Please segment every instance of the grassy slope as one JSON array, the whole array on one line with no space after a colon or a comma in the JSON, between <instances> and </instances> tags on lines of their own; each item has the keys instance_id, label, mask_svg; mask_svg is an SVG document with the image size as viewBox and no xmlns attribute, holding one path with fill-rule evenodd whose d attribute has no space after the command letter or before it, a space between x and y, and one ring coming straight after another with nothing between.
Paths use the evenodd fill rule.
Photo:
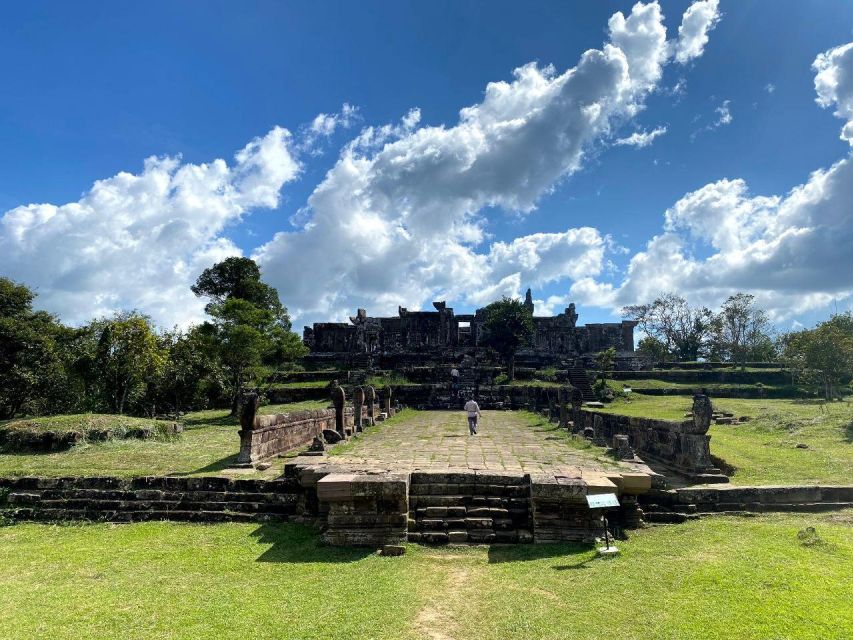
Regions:
<instances>
[{"instance_id":1,"label":"grassy slope","mask_svg":"<svg viewBox=\"0 0 853 640\"><path fill-rule=\"evenodd\" d=\"M362 551L325 548L307 530L291 525L196 525L169 523L57 526L26 524L0 528L0 625L7 640L106 638L140 639L273 638L348 639L352 638L553 639L737 639L794 638L801 640L848 639L853 633L853 610L849 602L849 578L853 570L853 512L830 515L778 515L749 519L709 518L683 525L645 529L619 544L623 555L611 560L596 559L592 550L564 545L527 545L457 548L425 548L411 545L403 558L383 558ZM805 526L815 526L824 544L804 546L796 536Z\"/></svg>"},{"instance_id":2,"label":"grassy slope","mask_svg":"<svg viewBox=\"0 0 853 640\"><path fill-rule=\"evenodd\" d=\"M816 401L719 399L714 401L715 408L751 418L751 422L736 426L711 425L711 452L739 469L731 479L734 484L751 485L832 483L849 485L853 480L853 409L849 402L823 403ZM635 394L628 400L618 399L606 407L603 411L634 416L681 420L693 403L688 397L657 397ZM796 449L798 443L807 444L809 449Z\"/></svg>"},{"instance_id":3,"label":"grassy slope","mask_svg":"<svg viewBox=\"0 0 853 640\"><path fill-rule=\"evenodd\" d=\"M120 433L127 429L152 427L156 429L164 423L144 418L139 418L122 415L108 414L88 414L76 414L38 417L1 421L0 425L6 428L17 428L35 431L52 431L56 432L79 431L84 433L94 430L112 429Z\"/></svg>"},{"instance_id":4,"label":"grassy slope","mask_svg":"<svg viewBox=\"0 0 853 640\"><path fill-rule=\"evenodd\" d=\"M184 418L185 432L172 441L159 441L121 440L102 443L84 444L63 452L36 454L0 454L0 477L35 475L48 477L93 475L106 475L124 477L171 474L182 475L207 475L219 473L235 459L239 449L239 442L237 420L228 416L228 410L209 410L189 414ZM309 401L287 405L271 405L260 408L262 413L286 412L303 408L324 408L328 403L324 401ZM275 475L281 472L278 464L264 475Z\"/></svg>"}]
</instances>

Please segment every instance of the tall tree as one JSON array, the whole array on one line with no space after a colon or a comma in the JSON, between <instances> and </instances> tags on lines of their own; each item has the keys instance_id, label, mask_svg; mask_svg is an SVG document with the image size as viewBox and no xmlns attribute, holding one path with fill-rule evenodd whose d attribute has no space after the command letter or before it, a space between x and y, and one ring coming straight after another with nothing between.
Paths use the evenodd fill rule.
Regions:
<instances>
[{"instance_id":1,"label":"tall tree","mask_svg":"<svg viewBox=\"0 0 853 640\"><path fill-rule=\"evenodd\" d=\"M94 367L98 374L102 396L110 410L123 414L128 404L142 397L161 372L165 359L163 348L147 317L134 312L117 314L111 319L95 322L98 329L98 340L94 360Z\"/></svg>"},{"instance_id":2,"label":"tall tree","mask_svg":"<svg viewBox=\"0 0 853 640\"><path fill-rule=\"evenodd\" d=\"M0 278L0 419L11 418L21 411L29 413L44 413L64 401L65 374L61 353L61 343L66 330L50 315L44 312L33 311L31 305L36 295L29 289L6 278Z\"/></svg>"},{"instance_id":3,"label":"tall tree","mask_svg":"<svg viewBox=\"0 0 853 640\"><path fill-rule=\"evenodd\" d=\"M675 359L685 361L692 361L705 354L711 339L714 315L710 310L704 307L693 307L682 297L674 293L666 293L650 303L623 307L622 315L638 321L639 330L663 344L667 352Z\"/></svg>"},{"instance_id":4,"label":"tall tree","mask_svg":"<svg viewBox=\"0 0 853 640\"><path fill-rule=\"evenodd\" d=\"M509 380L514 380L515 372L515 356L519 349L530 344L534 335L534 325L531 310L519 300L505 297L501 300L492 303L484 309L485 318L480 339L480 343L493 349L500 354L506 362Z\"/></svg>"},{"instance_id":5,"label":"tall tree","mask_svg":"<svg viewBox=\"0 0 853 640\"><path fill-rule=\"evenodd\" d=\"M714 324L714 342L716 350L722 358L738 364L743 368L748 360L773 357L772 339L769 334L771 330L770 323L765 312L756 306L752 294L739 293L725 300Z\"/></svg>"},{"instance_id":6,"label":"tall tree","mask_svg":"<svg viewBox=\"0 0 853 640\"><path fill-rule=\"evenodd\" d=\"M211 298L205 309L214 320L206 330L214 334L218 342L217 356L227 373L232 413L237 413L240 391L250 381L258 381L275 366L303 355L306 349L297 336L291 332L291 321L274 288L262 282L260 268L249 258L229 258L205 270L191 289L196 295Z\"/></svg>"}]
</instances>

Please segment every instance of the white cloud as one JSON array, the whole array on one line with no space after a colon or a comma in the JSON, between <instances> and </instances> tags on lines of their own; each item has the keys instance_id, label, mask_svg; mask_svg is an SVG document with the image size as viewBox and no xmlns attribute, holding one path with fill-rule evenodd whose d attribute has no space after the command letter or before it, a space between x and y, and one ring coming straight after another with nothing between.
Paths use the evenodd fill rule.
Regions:
<instances>
[{"instance_id":1,"label":"white cloud","mask_svg":"<svg viewBox=\"0 0 853 640\"><path fill-rule=\"evenodd\" d=\"M644 97L658 84L670 50L659 5L637 3L628 16L618 13L609 19L609 42L600 50L586 50L576 66L562 73L530 63L515 70L513 80L488 83L482 102L461 110L456 125L419 127L420 111L412 111L400 124L366 128L342 152L338 161L309 198L311 217L301 231L279 234L254 254L295 315L304 321L346 316L354 306L367 306L372 313L394 312L397 303L416 308L435 298L479 303L500 293L517 294L522 285L597 275L604 266L606 239L593 229L569 229L562 233L531 235L476 251L486 236L484 211L496 207L521 213L533 211L539 198L582 166L586 150L643 108Z\"/></svg>"},{"instance_id":2,"label":"white cloud","mask_svg":"<svg viewBox=\"0 0 853 640\"><path fill-rule=\"evenodd\" d=\"M358 108L345 102L339 112L331 114L319 113L308 125L301 128L302 134L298 149L305 152L319 154L316 147L320 140L329 138L339 129L345 129L351 127L359 118Z\"/></svg>"},{"instance_id":3,"label":"white cloud","mask_svg":"<svg viewBox=\"0 0 853 640\"><path fill-rule=\"evenodd\" d=\"M627 146L634 146L638 148L643 148L648 146L658 137L667 133L667 127L661 126L649 131L636 132L627 137L614 140L614 145Z\"/></svg>"},{"instance_id":4,"label":"white cloud","mask_svg":"<svg viewBox=\"0 0 853 640\"><path fill-rule=\"evenodd\" d=\"M853 221L849 215L853 201L853 157L848 156L825 170L814 171L806 182L783 196L751 196L744 180L718 180L684 196L665 213L664 232L648 242L645 250L632 256L624 281L617 286L587 278L574 283L572 293L581 301L613 307L647 301L664 291L675 291L698 303L713 305L736 291L748 291L778 319L827 305L833 300L851 301L853 289ZM837 106L836 115L846 120L845 133L851 126L850 80L853 66L852 44L820 54L815 63L817 99L823 107Z\"/></svg>"},{"instance_id":5,"label":"white cloud","mask_svg":"<svg viewBox=\"0 0 853 640\"><path fill-rule=\"evenodd\" d=\"M182 164L178 157L148 157L140 174L122 173L97 182L77 201L62 205L34 204L14 208L0 217L0 273L37 288L39 306L59 314L65 321L77 323L117 310L135 308L149 314L162 325L185 324L202 318L203 301L196 299L188 288L203 269L229 255L238 255L241 251L221 234L225 228L253 207L277 207L281 186L297 177L300 165L291 153L292 140L289 131L276 127L263 137L255 139L238 152L231 167L220 159L205 164Z\"/></svg>"},{"instance_id":6,"label":"white cloud","mask_svg":"<svg viewBox=\"0 0 853 640\"><path fill-rule=\"evenodd\" d=\"M718 0L703 0L691 4L683 15L682 23L678 30L679 34L675 47L675 58L678 63L685 64L702 55L705 46L709 40L708 34L716 25L721 18L718 7Z\"/></svg>"},{"instance_id":7,"label":"white cloud","mask_svg":"<svg viewBox=\"0 0 853 640\"><path fill-rule=\"evenodd\" d=\"M813 68L817 73L815 79L815 86L818 104L826 108L834 105L836 108L835 115L847 121L842 130L840 138L853 145L853 43L849 43L830 50L819 55L813 63Z\"/></svg>"},{"instance_id":8,"label":"white cloud","mask_svg":"<svg viewBox=\"0 0 853 640\"><path fill-rule=\"evenodd\" d=\"M730 100L724 100L719 106L714 109L716 116L714 121L699 129L693 132L690 137L691 141L695 139L700 134L707 131L711 131L730 124L733 120L730 108ZM697 116L694 120L695 121L701 118L701 116Z\"/></svg>"},{"instance_id":9,"label":"white cloud","mask_svg":"<svg viewBox=\"0 0 853 640\"><path fill-rule=\"evenodd\" d=\"M776 88L774 84L773 83L769 83L765 85L765 90L768 94L772 94L775 92Z\"/></svg>"}]
</instances>

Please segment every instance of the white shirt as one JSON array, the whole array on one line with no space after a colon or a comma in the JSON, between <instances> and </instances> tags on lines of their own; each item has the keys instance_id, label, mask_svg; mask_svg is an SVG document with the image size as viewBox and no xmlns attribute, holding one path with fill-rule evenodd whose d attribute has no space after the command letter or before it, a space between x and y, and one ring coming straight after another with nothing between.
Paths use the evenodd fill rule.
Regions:
<instances>
[{"instance_id":1,"label":"white shirt","mask_svg":"<svg viewBox=\"0 0 853 640\"><path fill-rule=\"evenodd\" d=\"M453 368L450 373L452 377L457 377L459 376L459 372L457 369Z\"/></svg>"},{"instance_id":2,"label":"white shirt","mask_svg":"<svg viewBox=\"0 0 853 640\"><path fill-rule=\"evenodd\" d=\"M476 401L472 399L465 404L464 409L467 413L468 417L475 417L480 414L480 409Z\"/></svg>"}]
</instances>

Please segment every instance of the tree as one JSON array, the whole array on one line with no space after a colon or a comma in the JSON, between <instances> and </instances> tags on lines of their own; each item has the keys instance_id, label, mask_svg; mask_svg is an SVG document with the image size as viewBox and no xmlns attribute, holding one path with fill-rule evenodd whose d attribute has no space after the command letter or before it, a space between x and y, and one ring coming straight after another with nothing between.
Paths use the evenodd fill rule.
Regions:
<instances>
[{"instance_id":1,"label":"tree","mask_svg":"<svg viewBox=\"0 0 853 640\"><path fill-rule=\"evenodd\" d=\"M823 387L825 399L830 400L835 396L835 387L853 376L853 315L849 312L839 315L835 315L828 320L819 324L813 329L790 333L782 339L784 361L799 367L806 376L814 378Z\"/></svg>"},{"instance_id":2,"label":"tree","mask_svg":"<svg viewBox=\"0 0 853 640\"><path fill-rule=\"evenodd\" d=\"M616 353L616 348L611 346L608 349L598 352L595 357L596 365L599 381L606 384L606 380L610 377L614 368Z\"/></svg>"},{"instance_id":3,"label":"tree","mask_svg":"<svg viewBox=\"0 0 853 640\"><path fill-rule=\"evenodd\" d=\"M250 258L229 258L203 271L192 290L196 295L211 298L205 309L213 319L213 323L206 323L202 330L215 338L218 345L216 356L226 372L233 415L238 411L239 396L244 385L253 380L259 380L271 371L272 367L305 354L305 347L296 335L291 332L291 322L286 309L280 302L276 290L260 280L260 270Z\"/></svg>"},{"instance_id":4,"label":"tree","mask_svg":"<svg viewBox=\"0 0 853 640\"><path fill-rule=\"evenodd\" d=\"M98 381L105 404L114 412L122 414L128 404L142 397L161 372L165 361L165 353L147 317L133 312L116 314L112 319L95 322L98 339L94 360L94 368L98 375Z\"/></svg>"},{"instance_id":5,"label":"tree","mask_svg":"<svg viewBox=\"0 0 853 640\"><path fill-rule=\"evenodd\" d=\"M684 361L693 361L704 354L711 339L714 314L706 307L692 307L684 298L673 293L667 293L646 304L626 306L622 311L624 316L637 320L641 331L664 346L666 351L671 357Z\"/></svg>"},{"instance_id":6,"label":"tree","mask_svg":"<svg viewBox=\"0 0 853 640\"><path fill-rule=\"evenodd\" d=\"M668 361L672 356L665 343L653 336L647 336L640 340L636 351L637 355L648 359L653 363Z\"/></svg>"},{"instance_id":7,"label":"tree","mask_svg":"<svg viewBox=\"0 0 853 640\"><path fill-rule=\"evenodd\" d=\"M34 312L31 307L35 294L26 286L17 284L6 278L0 278L0 419L12 418L21 411L37 414L46 412L64 402L65 375L61 352L61 342L66 331L51 315L44 312Z\"/></svg>"},{"instance_id":8,"label":"tree","mask_svg":"<svg viewBox=\"0 0 853 640\"><path fill-rule=\"evenodd\" d=\"M186 332L176 329L163 335L164 347L168 353L163 370L157 385L157 402L170 406L176 414L186 408L206 406L211 398L219 395L218 390L224 386L220 378L221 367L218 359L217 348L210 335L205 333L200 327L194 327Z\"/></svg>"},{"instance_id":9,"label":"tree","mask_svg":"<svg viewBox=\"0 0 853 640\"><path fill-rule=\"evenodd\" d=\"M493 349L504 358L507 366L509 381L514 380L515 370L515 357L517 352L521 347L529 345L532 341L534 334L534 326L532 314L529 309L519 300L505 297L501 300L492 303L483 310L485 317L482 327L482 334L480 338L480 343Z\"/></svg>"},{"instance_id":10,"label":"tree","mask_svg":"<svg viewBox=\"0 0 853 640\"><path fill-rule=\"evenodd\" d=\"M771 329L766 313L754 305L754 295L739 293L725 300L714 324L714 345L721 358L740 364L741 368L745 368L746 362L751 359L762 359L774 356L773 341L769 334Z\"/></svg>"},{"instance_id":11,"label":"tree","mask_svg":"<svg viewBox=\"0 0 853 640\"><path fill-rule=\"evenodd\" d=\"M233 298L246 301L260 308L271 311L283 328L289 331L291 327L290 320L286 309L281 303L276 289L262 282L259 266L251 259L242 257L230 257L203 271L191 289L196 296L207 297L211 300L206 307L208 314L214 305L220 305Z\"/></svg>"}]
</instances>

